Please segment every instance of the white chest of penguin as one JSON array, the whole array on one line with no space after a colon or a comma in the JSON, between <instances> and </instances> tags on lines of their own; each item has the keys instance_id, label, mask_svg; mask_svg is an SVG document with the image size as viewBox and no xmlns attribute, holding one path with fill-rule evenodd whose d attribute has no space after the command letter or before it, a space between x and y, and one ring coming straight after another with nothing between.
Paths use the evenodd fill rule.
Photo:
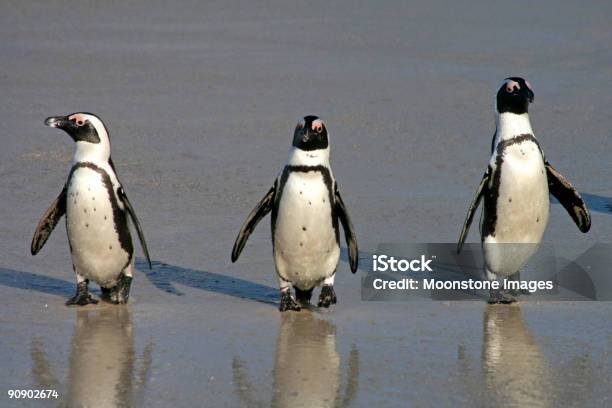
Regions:
<instances>
[{"instance_id":1,"label":"white chest of penguin","mask_svg":"<svg viewBox=\"0 0 612 408\"><path fill-rule=\"evenodd\" d=\"M497 224L495 229L497 242L539 242L547 226L549 213L549 195L546 171L540 150L533 141L524 141L505 148L501 169L501 175L497 208Z\"/></svg>"},{"instance_id":2,"label":"white chest of penguin","mask_svg":"<svg viewBox=\"0 0 612 408\"><path fill-rule=\"evenodd\" d=\"M279 202L274 235L275 257L279 271L283 275L288 276L292 275L313 276L330 276L335 269L339 256L339 249L333 224L330 192L324 181L323 175L317 171L309 172L291 172L287 179Z\"/></svg>"},{"instance_id":3,"label":"white chest of penguin","mask_svg":"<svg viewBox=\"0 0 612 408\"><path fill-rule=\"evenodd\" d=\"M77 272L86 278L94 280L104 286L114 284L115 279L128 262L129 256L121 246L115 224L113 209L108 190L100 173L87 167L80 167L74 171L68 185L67 194L66 220L68 235L72 252L73 262Z\"/></svg>"}]
</instances>

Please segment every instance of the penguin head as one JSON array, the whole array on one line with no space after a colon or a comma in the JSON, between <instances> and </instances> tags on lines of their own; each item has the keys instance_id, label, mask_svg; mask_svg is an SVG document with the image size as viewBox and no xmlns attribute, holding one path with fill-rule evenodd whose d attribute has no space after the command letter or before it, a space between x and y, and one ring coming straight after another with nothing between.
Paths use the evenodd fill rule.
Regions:
<instances>
[{"instance_id":1,"label":"penguin head","mask_svg":"<svg viewBox=\"0 0 612 408\"><path fill-rule=\"evenodd\" d=\"M309 115L304 117L303 119L299 121L294 132L293 145L294 147L304 151L312 151L316 150L327 149L329 145L327 129L323 121L316 116Z\"/></svg>"},{"instance_id":2,"label":"penguin head","mask_svg":"<svg viewBox=\"0 0 612 408\"><path fill-rule=\"evenodd\" d=\"M108 133L101 119L92 113L79 112L64 116L60 116L48 117L45 121L46 126L62 129L75 141L77 146L75 154L75 158L91 160L98 159L105 161L109 159L110 155L110 142Z\"/></svg>"},{"instance_id":3,"label":"penguin head","mask_svg":"<svg viewBox=\"0 0 612 408\"><path fill-rule=\"evenodd\" d=\"M534 98L534 93L529 82L522 78L518 77L511 77L504 79L496 95L496 107L499 114L507 112L517 114L523 114L527 113L529 104L533 102Z\"/></svg>"},{"instance_id":4,"label":"penguin head","mask_svg":"<svg viewBox=\"0 0 612 408\"><path fill-rule=\"evenodd\" d=\"M296 126L293 139L292 148L289 155L289 164L294 165L304 165L308 166L321 165L329 165L329 139L327 130L323 121L316 116L309 115L300 120Z\"/></svg>"}]
</instances>

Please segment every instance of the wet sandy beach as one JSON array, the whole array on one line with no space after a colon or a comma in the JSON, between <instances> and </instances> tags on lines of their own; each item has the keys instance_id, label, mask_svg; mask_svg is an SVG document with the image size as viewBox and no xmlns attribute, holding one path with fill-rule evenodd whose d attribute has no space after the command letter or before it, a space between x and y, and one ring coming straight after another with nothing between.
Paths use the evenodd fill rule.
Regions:
<instances>
[{"instance_id":1,"label":"wet sandy beach","mask_svg":"<svg viewBox=\"0 0 612 408\"><path fill-rule=\"evenodd\" d=\"M490 306L480 301L363 302L360 297L362 269L353 276L343 255L336 282L339 303L331 310L280 314L267 218L255 231L236 265L229 261L233 240L248 212L268 190L286 158L296 120L308 113L324 118L331 136L332 166L357 231L363 264L381 242L456 242L468 205L488 160L493 129L493 94L500 81L511 74L525 76L536 89L530 112L536 134L548 159L582 192L593 214L592 231L581 235L560 205L553 203L545 242L556 244L609 242L612 228L611 138L612 74L612 5L602 2L574 4L569 2L513 3L466 2L449 7L442 2L388 3L229 4L225 2L99 4L95 2L7 2L0 5L0 84L4 102L0 112L0 185L2 217L0 233L0 406L355 406L359 407L434 406L607 406L612 398L611 302L537 302L526 298L517 306ZM63 221L39 255L30 257L29 246L37 221L61 189L69 170L73 143L64 133L44 127L44 117L87 110L100 114L110 131L116 168L142 224L155 265L147 271L140 252L129 306L102 305L76 309L63 306L76 288ZM9 401L8 389L58 389L59 400ZM468 240L479 240L474 226Z\"/></svg>"}]
</instances>

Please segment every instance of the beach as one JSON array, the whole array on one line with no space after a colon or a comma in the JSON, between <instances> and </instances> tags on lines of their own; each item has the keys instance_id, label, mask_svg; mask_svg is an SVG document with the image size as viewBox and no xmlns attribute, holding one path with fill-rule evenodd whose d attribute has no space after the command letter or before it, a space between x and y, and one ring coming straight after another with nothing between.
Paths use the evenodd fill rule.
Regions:
<instances>
[{"instance_id":1,"label":"beach","mask_svg":"<svg viewBox=\"0 0 612 408\"><path fill-rule=\"evenodd\" d=\"M561 205L553 201L544 243L581 247L609 241L612 228L612 181L610 107L612 103L612 2L583 2L439 2L197 2L6 2L0 6L0 84L4 102L0 112L0 185L2 217L0 239L0 406L209 406L213 407L264 406L451 407L460 406L606 406L612 398L612 304L608 302L551 302L522 299L516 306L489 305L484 301L361 301L361 282L372 255L382 243L457 243L467 209L490 158L494 121L494 95L504 77L523 76L534 86L535 99L529 110L533 128L547 159L580 191L592 213L592 229L582 235ZM269 190L286 160L297 121L309 113L323 118L330 134L331 166L358 235L361 265L355 276L349 270L344 240L335 285L339 303L328 310L280 313L268 217L253 232L239 260L232 264L229 257L236 235L249 212ZM77 309L63 306L76 287L63 219L37 257L30 256L29 244L39 219L61 191L69 172L74 143L64 132L44 126L45 117L84 111L98 114L109 130L117 173L142 225L154 266L149 271L133 231L138 262L128 306L101 303ZM16 389L56 389L59 399L10 401L6 392ZM480 240L476 220L467 241Z\"/></svg>"}]
</instances>

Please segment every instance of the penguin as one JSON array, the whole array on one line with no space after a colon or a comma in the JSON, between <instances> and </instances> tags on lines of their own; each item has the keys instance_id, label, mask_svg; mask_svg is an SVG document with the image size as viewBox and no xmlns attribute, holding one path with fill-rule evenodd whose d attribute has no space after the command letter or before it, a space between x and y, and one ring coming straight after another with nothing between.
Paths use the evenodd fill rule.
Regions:
<instances>
[{"instance_id":1,"label":"penguin","mask_svg":"<svg viewBox=\"0 0 612 408\"><path fill-rule=\"evenodd\" d=\"M553 195L563 206L581 231L585 233L589 231L591 223L589 210L577 190L548 162L532 129L528 112L529 105L534 99L534 93L528 81L519 77L509 77L504 80L497 92L495 101L496 111L496 130L493 137L490 161L468 210L456 249L459 254L467 236L474 214L484 197L484 206L480 225L485 274L489 280L505 279L518 281L520 270L537 250L548 223L549 215L549 194ZM517 301L518 291L501 289L491 289L489 303L511 303Z\"/></svg>"},{"instance_id":2,"label":"penguin","mask_svg":"<svg viewBox=\"0 0 612 408\"><path fill-rule=\"evenodd\" d=\"M296 126L291 150L286 164L270 189L248 216L238 234L231 255L232 262L236 262L248 239L258 223L267 213L272 212L271 219L273 254L280 290L280 311L292 310L297 311L309 304L314 287L322 285L318 306L328 308L337 301L333 286L340 253L339 222L343 225L348 250L350 269L354 274L358 266L358 253L357 240L353 225L330 166L330 153L328 133L324 123L318 116L305 116ZM290 293L293 287L295 291L295 297Z\"/></svg>"},{"instance_id":3,"label":"penguin","mask_svg":"<svg viewBox=\"0 0 612 408\"><path fill-rule=\"evenodd\" d=\"M74 140L76 146L72 160L72 166L62 191L43 216L36 229L31 245L31 254L36 255L42 248L62 216L66 214L66 225L73 266L77 281L76 295L67 301L66 305L83 305L99 303L87 290L90 279L100 285L104 299L116 304L127 303L134 270L134 250L128 222L128 215L136 229L150 269L151 263L143 232L134 210L117 176L111 156L110 141L108 131L99 117L91 113L80 112L65 116L48 117L44 122L47 126L64 130Z\"/></svg>"}]
</instances>

